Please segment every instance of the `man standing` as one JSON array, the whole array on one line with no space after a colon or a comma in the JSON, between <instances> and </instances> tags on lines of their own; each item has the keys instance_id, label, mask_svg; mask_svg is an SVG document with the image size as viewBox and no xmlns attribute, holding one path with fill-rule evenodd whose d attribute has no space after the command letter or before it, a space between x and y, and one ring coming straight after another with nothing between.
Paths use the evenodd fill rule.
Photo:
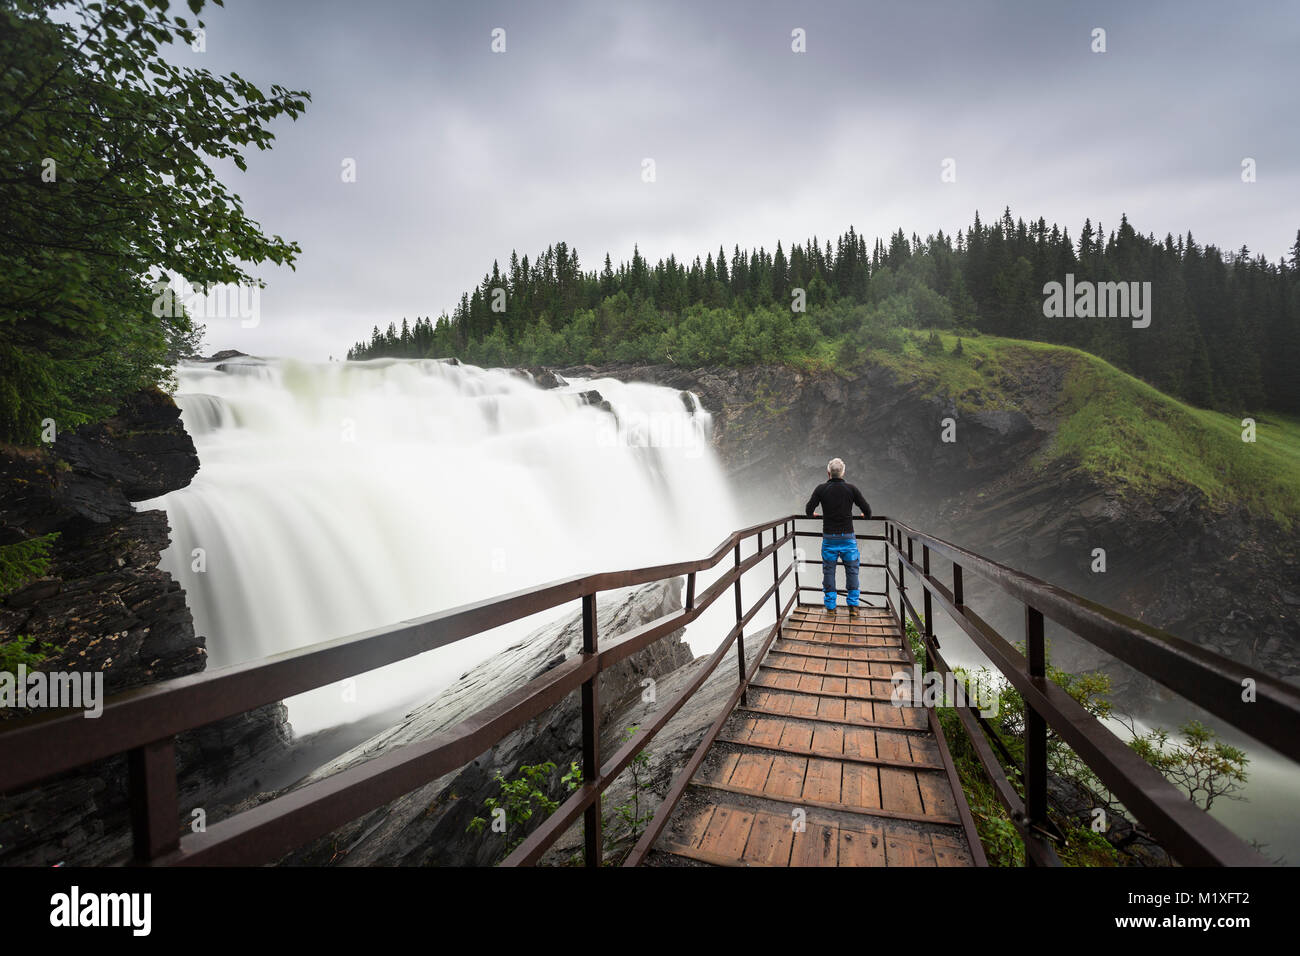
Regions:
<instances>
[{"instance_id":1,"label":"man standing","mask_svg":"<svg viewBox=\"0 0 1300 956\"><path fill-rule=\"evenodd\" d=\"M844 481L845 464L840 458L834 458L827 465L828 480L816 487L806 506L806 515L812 516L819 505L822 509L823 528L822 549L824 602L828 613L834 614L836 606L836 569L840 560L845 563L847 599L850 617L856 617L859 603L859 567L860 557L853 525L852 511L855 505L860 508L864 517L871 517L870 507L857 487Z\"/></svg>"}]
</instances>

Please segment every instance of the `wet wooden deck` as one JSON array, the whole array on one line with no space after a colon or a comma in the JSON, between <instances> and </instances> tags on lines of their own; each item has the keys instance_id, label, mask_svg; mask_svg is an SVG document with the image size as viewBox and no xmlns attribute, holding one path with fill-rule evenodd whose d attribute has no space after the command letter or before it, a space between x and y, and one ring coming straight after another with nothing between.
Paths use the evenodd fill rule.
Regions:
<instances>
[{"instance_id":1,"label":"wet wooden deck","mask_svg":"<svg viewBox=\"0 0 1300 956\"><path fill-rule=\"evenodd\" d=\"M973 824L959 787L954 786L945 741L927 709L894 705L890 675L914 663L893 618L883 609L866 608L853 620L843 607L832 617L818 607L800 606L793 610L750 685L747 704L739 704L726 720L645 863L650 865L795 866L970 866L983 863L982 851L972 852Z\"/></svg>"}]
</instances>

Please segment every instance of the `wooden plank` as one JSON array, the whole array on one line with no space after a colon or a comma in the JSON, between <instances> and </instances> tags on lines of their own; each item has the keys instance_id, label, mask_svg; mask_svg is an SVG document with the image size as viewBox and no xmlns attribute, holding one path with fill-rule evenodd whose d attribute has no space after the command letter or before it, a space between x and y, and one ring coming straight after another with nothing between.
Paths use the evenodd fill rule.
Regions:
<instances>
[{"instance_id":1,"label":"wooden plank","mask_svg":"<svg viewBox=\"0 0 1300 956\"><path fill-rule=\"evenodd\" d=\"M820 697L817 701L817 717L829 721L844 721L846 713L847 701L843 699Z\"/></svg>"},{"instance_id":2,"label":"wooden plank","mask_svg":"<svg viewBox=\"0 0 1300 956\"><path fill-rule=\"evenodd\" d=\"M922 839L915 842L913 848L915 865L919 867L933 867L937 866L934 851L928 839Z\"/></svg>"},{"instance_id":3,"label":"wooden plank","mask_svg":"<svg viewBox=\"0 0 1300 956\"><path fill-rule=\"evenodd\" d=\"M882 702L860 701L867 718L880 726L899 728L904 727L906 719L904 709L885 704Z\"/></svg>"},{"instance_id":4,"label":"wooden plank","mask_svg":"<svg viewBox=\"0 0 1300 956\"><path fill-rule=\"evenodd\" d=\"M698 849L728 859L740 860L753 820L753 812L723 805L718 806L699 844Z\"/></svg>"},{"instance_id":5,"label":"wooden plank","mask_svg":"<svg viewBox=\"0 0 1300 956\"><path fill-rule=\"evenodd\" d=\"M692 787L736 795L759 797L776 800L798 806L833 811L860 816L866 816L945 826L962 827L961 821L957 819L945 819L933 816L881 808L855 807L833 802L823 802L804 797L782 797L770 792L773 778L769 777L768 785L769 793L755 793L728 785L692 781Z\"/></svg>"},{"instance_id":6,"label":"wooden plank","mask_svg":"<svg viewBox=\"0 0 1300 956\"><path fill-rule=\"evenodd\" d=\"M795 686L800 692L811 693L821 693L825 679L821 675L808 674L795 678Z\"/></svg>"},{"instance_id":7,"label":"wooden plank","mask_svg":"<svg viewBox=\"0 0 1300 956\"><path fill-rule=\"evenodd\" d=\"M896 729L900 726L896 723L890 724L883 724L870 719L857 719L847 716L843 719L829 720L816 715L799 715L794 719L816 722L828 722L853 727L884 729ZM756 694L749 706L737 706L736 711L763 715L773 717L791 717L788 709L780 711L758 706L758 698ZM852 707L853 702L848 702L848 706Z\"/></svg>"},{"instance_id":8,"label":"wooden plank","mask_svg":"<svg viewBox=\"0 0 1300 956\"><path fill-rule=\"evenodd\" d=\"M884 726L875 720L872 706L870 702L856 701L845 701L845 724L861 726Z\"/></svg>"},{"instance_id":9,"label":"wooden plank","mask_svg":"<svg viewBox=\"0 0 1300 956\"><path fill-rule=\"evenodd\" d=\"M847 682L847 686L842 692L855 699L882 699L874 690L871 681L861 678L849 678ZM888 693L883 696L884 700L892 701L892 693Z\"/></svg>"},{"instance_id":10,"label":"wooden plank","mask_svg":"<svg viewBox=\"0 0 1300 956\"><path fill-rule=\"evenodd\" d=\"M797 638L784 638L776 643L781 653L794 657L800 657L813 660L870 663L911 663L903 655L890 656L873 652L867 649L823 644L818 642L805 641Z\"/></svg>"},{"instance_id":11,"label":"wooden plank","mask_svg":"<svg viewBox=\"0 0 1300 956\"><path fill-rule=\"evenodd\" d=\"M889 767L880 767L881 804L883 809L915 815L923 819L927 816L922 802L915 772Z\"/></svg>"},{"instance_id":12,"label":"wooden plank","mask_svg":"<svg viewBox=\"0 0 1300 956\"><path fill-rule=\"evenodd\" d=\"M782 638L773 646L779 653L813 659L902 664L910 664L911 660L902 652L901 642L896 642L896 647L878 649L848 644L836 644L810 639L811 635L785 629Z\"/></svg>"},{"instance_id":13,"label":"wooden plank","mask_svg":"<svg viewBox=\"0 0 1300 956\"><path fill-rule=\"evenodd\" d=\"M775 680L771 674L761 681L757 678L763 675L761 670L750 686L756 688L790 692L805 695L856 700L866 699L892 704L892 697L887 690L875 695L863 693L819 690L804 684L819 683L832 678L821 678L814 675L808 675L801 679L795 674L778 674ZM794 687L790 686L792 682L798 686Z\"/></svg>"},{"instance_id":14,"label":"wooden plank","mask_svg":"<svg viewBox=\"0 0 1300 956\"><path fill-rule=\"evenodd\" d=\"M820 672L827 675L846 675L850 673L853 667L869 666L864 663L854 662L846 659L838 660L827 659L819 662L820 668Z\"/></svg>"},{"instance_id":15,"label":"wooden plank","mask_svg":"<svg viewBox=\"0 0 1300 956\"><path fill-rule=\"evenodd\" d=\"M804 783L803 798L822 805L839 805L841 798L841 786L842 764L834 760L809 758Z\"/></svg>"},{"instance_id":16,"label":"wooden plank","mask_svg":"<svg viewBox=\"0 0 1300 956\"><path fill-rule=\"evenodd\" d=\"M946 833L931 833L930 838L931 844L934 851L936 865L940 867L973 866L973 860L965 841Z\"/></svg>"},{"instance_id":17,"label":"wooden plank","mask_svg":"<svg viewBox=\"0 0 1300 956\"><path fill-rule=\"evenodd\" d=\"M932 736L909 735L908 740L913 758L918 763L925 763L940 765L942 761L937 742Z\"/></svg>"},{"instance_id":18,"label":"wooden plank","mask_svg":"<svg viewBox=\"0 0 1300 956\"><path fill-rule=\"evenodd\" d=\"M790 695L760 690L756 692L751 689L751 698L754 704L747 708L742 708L755 712L780 716L789 714L793 699ZM751 683L751 688L755 687Z\"/></svg>"},{"instance_id":19,"label":"wooden plank","mask_svg":"<svg viewBox=\"0 0 1300 956\"><path fill-rule=\"evenodd\" d=\"M883 828L877 825L867 824L860 830L840 826L839 831L838 866L872 867L884 867L886 863Z\"/></svg>"},{"instance_id":20,"label":"wooden plank","mask_svg":"<svg viewBox=\"0 0 1300 956\"><path fill-rule=\"evenodd\" d=\"M869 701L864 703L870 706L873 718L879 723L901 730L914 730L929 733L928 712L923 708L896 706L891 703Z\"/></svg>"},{"instance_id":21,"label":"wooden plank","mask_svg":"<svg viewBox=\"0 0 1300 956\"><path fill-rule=\"evenodd\" d=\"M756 719L752 717L746 717L743 715L733 715L740 718L739 720L732 722L732 727L731 734L733 739L737 738L742 741L747 741L752 734L756 723Z\"/></svg>"},{"instance_id":22,"label":"wooden plank","mask_svg":"<svg viewBox=\"0 0 1300 956\"><path fill-rule=\"evenodd\" d=\"M771 769L762 792L773 797L784 799L798 799L802 794L808 759L789 755L777 755L773 760Z\"/></svg>"},{"instance_id":23,"label":"wooden plank","mask_svg":"<svg viewBox=\"0 0 1300 956\"><path fill-rule=\"evenodd\" d=\"M826 665L826 661L804 656L788 655L774 655L770 654L762 666L794 673L822 673Z\"/></svg>"},{"instance_id":24,"label":"wooden plank","mask_svg":"<svg viewBox=\"0 0 1300 956\"><path fill-rule=\"evenodd\" d=\"M778 747L789 752L799 753L806 756L810 750L814 729L811 725L791 721L785 724Z\"/></svg>"},{"instance_id":25,"label":"wooden plank","mask_svg":"<svg viewBox=\"0 0 1300 956\"><path fill-rule=\"evenodd\" d=\"M931 813L942 816L957 816L956 803L947 779L933 774L917 774L917 781L926 813Z\"/></svg>"},{"instance_id":26,"label":"wooden plank","mask_svg":"<svg viewBox=\"0 0 1300 956\"><path fill-rule=\"evenodd\" d=\"M842 775L841 800L844 806L868 809L881 809L879 777L878 768L869 764L844 764Z\"/></svg>"},{"instance_id":27,"label":"wooden plank","mask_svg":"<svg viewBox=\"0 0 1300 956\"><path fill-rule=\"evenodd\" d=\"M788 746L784 742L772 745L759 745L751 742L720 735L717 742L731 745L759 749L777 753L810 758L829 759L839 762L873 766L887 766L910 771L919 771L928 779L934 779L933 774L942 774L945 770L942 764L930 765L919 765L908 759L895 759L877 756L865 756L830 753L811 747ZM946 779L939 778L946 788ZM734 774L730 782L737 782Z\"/></svg>"},{"instance_id":28,"label":"wooden plank","mask_svg":"<svg viewBox=\"0 0 1300 956\"><path fill-rule=\"evenodd\" d=\"M818 715L818 697L810 695L802 694L800 695L791 695L789 712L791 716L804 717L814 717Z\"/></svg>"},{"instance_id":29,"label":"wooden plank","mask_svg":"<svg viewBox=\"0 0 1300 956\"><path fill-rule=\"evenodd\" d=\"M914 849L915 845L912 841L900 838L897 834L885 833L885 845L886 865L892 867L915 867L917 863Z\"/></svg>"},{"instance_id":30,"label":"wooden plank","mask_svg":"<svg viewBox=\"0 0 1300 956\"><path fill-rule=\"evenodd\" d=\"M679 845L669 840L661 839L655 842L654 851L667 853L715 866L734 867L747 865L743 861L700 849L696 847L687 847Z\"/></svg>"},{"instance_id":31,"label":"wooden plank","mask_svg":"<svg viewBox=\"0 0 1300 956\"><path fill-rule=\"evenodd\" d=\"M876 740L876 753L881 757L899 764L909 764L913 762L908 736L904 734L884 731L879 731L875 734Z\"/></svg>"},{"instance_id":32,"label":"wooden plank","mask_svg":"<svg viewBox=\"0 0 1300 956\"><path fill-rule=\"evenodd\" d=\"M752 721L752 730L748 738L749 743L759 746L774 746L779 744L786 722L763 717L755 717Z\"/></svg>"},{"instance_id":33,"label":"wooden plank","mask_svg":"<svg viewBox=\"0 0 1300 956\"><path fill-rule=\"evenodd\" d=\"M770 754L750 752L738 755L738 760L734 771L729 781L721 781L746 790L762 790L772 766L773 758Z\"/></svg>"},{"instance_id":34,"label":"wooden plank","mask_svg":"<svg viewBox=\"0 0 1300 956\"><path fill-rule=\"evenodd\" d=\"M868 729L846 726L841 729L843 740L843 752L845 756L854 756L866 758L876 757L878 753L876 746L876 733Z\"/></svg>"},{"instance_id":35,"label":"wooden plank","mask_svg":"<svg viewBox=\"0 0 1300 956\"><path fill-rule=\"evenodd\" d=\"M790 866L835 866L838 858L838 830L834 826L809 822L804 831L795 833L790 861Z\"/></svg>"},{"instance_id":36,"label":"wooden plank","mask_svg":"<svg viewBox=\"0 0 1300 956\"><path fill-rule=\"evenodd\" d=\"M751 686L793 691L802 689L800 676L784 672L774 671L766 667L762 667Z\"/></svg>"},{"instance_id":37,"label":"wooden plank","mask_svg":"<svg viewBox=\"0 0 1300 956\"><path fill-rule=\"evenodd\" d=\"M821 677L821 683L820 687L812 688L820 691L824 694L843 694L848 692L848 677L828 676Z\"/></svg>"},{"instance_id":38,"label":"wooden plank","mask_svg":"<svg viewBox=\"0 0 1300 956\"><path fill-rule=\"evenodd\" d=\"M674 814L674 818L670 823L670 832L675 843L687 847L694 847L698 845L709 824L716 809L711 803L694 812L685 812Z\"/></svg>"},{"instance_id":39,"label":"wooden plank","mask_svg":"<svg viewBox=\"0 0 1300 956\"><path fill-rule=\"evenodd\" d=\"M813 726L810 748L813 752L823 755L838 757L844 755L844 727L832 724L818 724Z\"/></svg>"},{"instance_id":40,"label":"wooden plank","mask_svg":"<svg viewBox=\"0 0 1300 956\"><path fill-rule=\"evenodd\" d=\"M784 818L776 814L760 810L755 815L748 842L744 850L743 859L749 864L768 866L788 866L795 834L793 829L794 817Z\"/></svg>"},{"instance_id":41,"label":"wooden plank","mask_svg":"<svg viewBox=\"0 0 1300 956\"><path fill-rule=\"evenodd\" d=\"M721 783L728 783L739 759L739 754L733 753L729 754L709 755L697 773L695 779Z\"/></svg>"}]
</instances>

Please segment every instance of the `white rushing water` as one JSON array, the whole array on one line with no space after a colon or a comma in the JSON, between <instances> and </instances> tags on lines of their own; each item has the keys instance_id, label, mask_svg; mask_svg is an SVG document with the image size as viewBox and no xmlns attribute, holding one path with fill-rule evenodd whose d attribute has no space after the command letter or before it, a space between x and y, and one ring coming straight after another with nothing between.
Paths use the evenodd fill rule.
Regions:
<instances>
[{"instance_id":1,"label":"white rushing water","mask_svg":"<svg viewBox=\"0 0 1300 956\"><path fill-rule=\"evenodd\" d=\"M167 510L173 540L161 563L186 589L198 633L206 635L210 668L227 665L378 627L578 573L629 568L702 556L739 525L732 498L709 442L710 415L675 390L603 379L545 391L516 373L429 361L388 360L324 364L243 358L221 364L186 364L179 369L178 403L202 461L192 485L137 507ZM295 732L308 732L428 696L541 620L533 619L288 701ZM585 403L580 392L598 389L614 414Z\"/></svg>"}]
</instances>

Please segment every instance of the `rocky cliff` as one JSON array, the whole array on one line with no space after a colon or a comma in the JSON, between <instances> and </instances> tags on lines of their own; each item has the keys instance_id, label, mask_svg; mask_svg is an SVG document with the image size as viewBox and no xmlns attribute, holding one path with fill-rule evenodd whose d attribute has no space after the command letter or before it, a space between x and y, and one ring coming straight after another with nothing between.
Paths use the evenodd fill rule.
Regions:
<instances>
[{"instance_id":1,"label":"rocky cliff","mask_svg":"<svg viewBox=\"0 0 1300 956\"><path fill-rule=\"evenodd\" d=\"M44 671L103 672L105 695L202 670L206 662L204 638L195 633L183 590L157 563L170 538L165 511L136 511L130 502L150 499L190 484L200 464L173 400L155 389L136 394L110 419L62 433L48 449L0 448L0 545L56 532L48 573L0 599L0 643L25 634L51 649L37 667ZM129 849L124 759L114 758L0 800L0 863L43 865L59 863L94 865L114 860ZM194 807L204 807L213 817L224 794L250 783L244 777L250 757L267 758L285 749L289 735L283 706L274 704L179 737L177 758L183 821ZM6 709L0 720L25 716Z\"/></svg>"}]
</instances>

